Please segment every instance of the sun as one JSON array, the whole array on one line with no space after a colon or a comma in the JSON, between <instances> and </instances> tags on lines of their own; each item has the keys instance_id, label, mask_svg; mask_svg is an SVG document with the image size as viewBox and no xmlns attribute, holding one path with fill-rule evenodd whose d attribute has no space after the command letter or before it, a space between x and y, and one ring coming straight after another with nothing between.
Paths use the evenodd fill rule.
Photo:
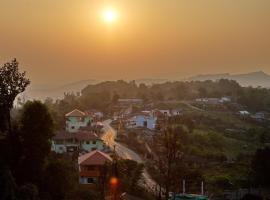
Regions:
<instances>
[{"instance_id":1,"label":"sun","mask_svg":"<svg viewBox=\"0 0 270 200\"><path fill-rule=\"evenodd\" d=\"M105 22L109 24L114 23L117 19L117 12L113 9L109 8L104 10L102 15Z\"/></svg>"}]
</instances>

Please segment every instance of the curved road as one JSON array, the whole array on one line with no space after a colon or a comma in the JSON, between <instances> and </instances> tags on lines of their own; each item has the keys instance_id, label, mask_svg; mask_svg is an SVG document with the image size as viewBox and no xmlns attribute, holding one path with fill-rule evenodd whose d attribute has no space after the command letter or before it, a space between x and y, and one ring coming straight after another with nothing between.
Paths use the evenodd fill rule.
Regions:
<instances>
[{"instance_id":1,"label":"curved road","mask_svg":"<svg viewBox=\"0 0 270 200\"><path fill-rule=\"evenodd\" d=\"M105 120L104 122L103 120L104 129L105 131L101 138L106 144L107 145L112 149L113 149L115 145L115 150L118 155L124 159L128 159L133 160L139 163L144 163L140 156L136 153L128 148L121 144L116 142L115 139L117 134L115 130L110 126L110 122L111 124L112 120ZM152 179L151 178L145 168L142 174L145 182L144 181L144 186L151 191L153 191L154 192L156 184L156 182Z\"/></svg>"}]
</instances>

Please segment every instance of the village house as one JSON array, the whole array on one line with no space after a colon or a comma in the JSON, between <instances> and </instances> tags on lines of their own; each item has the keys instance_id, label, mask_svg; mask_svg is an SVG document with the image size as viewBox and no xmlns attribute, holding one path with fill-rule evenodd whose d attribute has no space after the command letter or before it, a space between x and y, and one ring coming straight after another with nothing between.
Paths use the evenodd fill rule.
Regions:
<instances>
[{"instance_id":1,"label":"village house","mask_svg":"<svg viewBox=\"0 0 270 200\"><path fill-rule=\"evenodd\" d=\"M56 134L52 139L52 151L54 151L57 153L63 153L67 152L69 153L77 151L87 151L87 152L95 150L102 150L106 147L104 143L95 133L87 131L79 131L75 133L73 133L65 131L60 131L56 133Z\"/></svg>"},{"instance_id":2,"label":"village house","mask_svg":"<svg viewBox=\"0 0 270 200\"><path fill-rule=\"evenodd\" d=\"M91 115L81 111L77 109L74 110L70 112L65 115L66 121L66 130L69 132L76 132L82 127L90 126L92 122L92 118Z\"/></svg>"},{"instance_id":3,"label":"village house","mask_svg":"<svg viewBox=\"0 0 270 200\"><path fill-rule=\"evenodd\" d=\"M104 166L106 163L110 163L112 162L112 158L108 155L100 151L96 150L89 153L87 153L83 155L78 158L79 172L79 183L82 184L88 184L86 185L97 184L101 182L103 181L101 179L105 172Z\"/></svg>"},{"instance_id":4,"label":"village house","mask_svg":"<svg viewBox=\"0 0 270 200\"><path fill-rule=\"evenodd\" d=\"M105 145L102 139L100 139L100 127L93 123L93 118L91 113L83 112L77 109L65 114L66 122L66 129L56 132L52 140L51 150L57 153L64 153L68 152L69 153L77 151L80 152L87 152L95 150L104 150Z\"/></svg>"},{"instance_id":5,"label":"village house","mask_svg":"<svg viewBox=\"0 0 270 200\"><path fill-rule=\"evenodd\" d=\"M95 109L90 109L92 110L88 110L84 112L85 114L92 117L94 121L97 121L95 122L102 120L104 116L103 112L99 111Z\"/></svg>"},{"instance_id":6,"label":"village house","mask_svg":"<svg viewBox=\"0 0 270 200\"><path fill-rule=\"evenodd\" d=\"M232 98L228 96L224 96L220 98L198 98L194 100L198 103L205 104L207 104L213 105L227 103L232 102Z\"/></svg>"},{"instance_id":7,"label":"village house","mask_svg":"<svg viewBox=\"0 0 270 200\"><path fill-rule=\"evenodd\" d=\"M171 115L174 116L179 116L183 114L183 109L179 108L181 109L172 109L171 111Z\"/></svg>"},{"instance_id":8,"label":"village house","mask_svg":"<svg viewBox=\"0 0 270 200\"><path fill-rule=\"evenodd\" d=\"M159 112L165 116L171 116L171 114L170 110L158 110Z\"/></svg>"},{"instance_id":9,"label":"village house","mask_svg":"<svg viewBox=\"0 0 270 200\"><path fill-rule=\"evenodd\" d=\"M252 115L251 116L252 119L260 122L265 121L270 119L270 114L268 112L260 111L262 112L258 112Z\"/></svg>"},{"instance_id":10,"label":"village house","mask_svg":"<svg viewBox=\"0 0 270 200\"><path fill-rule=\"evenodd\" d=\"M198 103L210 104L215 105L221 103L219 98L198 98L194 100Z\"/></svg>"},{"instance_id":11,"label":"village house","mask_svg":"<svg viewBox=\"0 0 270 200\"><path fill-rule=\"evenodd\" d=\"M227 103L232 101L232 98L228 96L225 96L220 98L220 103Z\"/></svg>"},{"instance_id":12,"label":"village house","mask_svg":"<svg viewBox=\"0 0 270 200\"><path fill-rule=\"evenodd\" d=\"M240 116L241 118L245 119L249 117L250 116L250 112L249 112L245 110L241 110L243 111L238 111L236 114Z\"/></svg>"},{"instance_id":13,"label":"village house","mask_svg":"<svg viewBox=\"0 0 270 200\"><path fill-rule=\"evenodd\" d=\"M155 129L156 125L157 118L149 114L143 113L138 113L140 114L136 114L127 121L127 128L133 128L142 127L147 128L152 130Z\"/></svg>"}]
</instances>

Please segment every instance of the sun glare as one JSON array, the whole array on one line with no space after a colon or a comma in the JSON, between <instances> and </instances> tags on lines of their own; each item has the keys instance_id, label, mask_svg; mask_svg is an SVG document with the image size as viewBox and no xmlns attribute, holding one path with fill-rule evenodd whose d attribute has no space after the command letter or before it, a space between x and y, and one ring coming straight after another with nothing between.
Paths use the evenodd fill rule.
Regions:
<instances>
[{"instance_id":1,"label":"sun glare","mask_svg":"<svg viewBox=\"0 0 270 200\"><path fill-rule=\"evenodd\" d=\"M111 23L115 22L117 18L117 14L115 10L111 9L108 9L104 10L103 14L103 18L105 22L110 24Z\"/></svg>"}]
</instances>

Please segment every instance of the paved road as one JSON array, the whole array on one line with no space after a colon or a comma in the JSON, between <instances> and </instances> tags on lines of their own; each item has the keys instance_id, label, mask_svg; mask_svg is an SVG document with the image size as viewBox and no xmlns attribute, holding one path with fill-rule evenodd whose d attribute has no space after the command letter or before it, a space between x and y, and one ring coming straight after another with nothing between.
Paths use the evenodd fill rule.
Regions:
<instances>
[{"instance_id":1,"label":"paved road","mask_svg":"<svg viewBox=\"0 0 270 200\"><path fill-rule=\"evenodd\" d=\"M115 145L115 150L118 155L123 158L133 160L139 163L143 163L143 161L139 155L125 146L115 141L115 140L117 133L110 125L110 122L111 124L112 120L105 120L104 122L103 120L104 128L105 132L101 138L106 144L107 145L112 149L113 149ZM145 185L149 190L154 191L155 185L156 187L156 182L152 179L146 170L144 170L143 175L143 177L145 181Z\"/></svg>"}]
</instances>

